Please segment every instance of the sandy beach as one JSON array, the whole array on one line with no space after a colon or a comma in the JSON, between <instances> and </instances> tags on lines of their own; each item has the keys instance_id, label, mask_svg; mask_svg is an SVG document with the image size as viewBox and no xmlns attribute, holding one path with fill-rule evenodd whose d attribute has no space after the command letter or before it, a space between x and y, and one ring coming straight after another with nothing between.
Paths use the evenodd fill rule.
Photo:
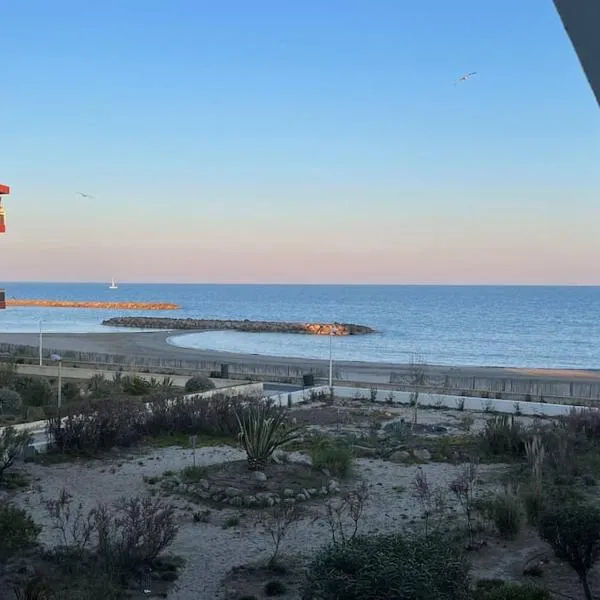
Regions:
<instances>
[{"instance_id":1,"label":"sandy beach","mask_svg":"<svg viewBox=\"0 0 600 600\"><path fill-rule=\"evenodd\" d=\"M101 353L164 359L224 362L231 364L284 366L327 369L328 361L317 359L291 358L182 348L171 345L167 341L169 337L182 334L178 331L161 331L159 332L114 332L87 334L44 334L43 341L45 347L63 351L70 350L84 352ZM424 368L428 374L437 375L450 374L454 376L491 378L500 377L509 377L513 379L541 380L548 381L600 382L600 370L535 369L525 368L428 365ZM335 367L338 372L343 370L345 379L356 381L373 382L389 380L390 371L399 374L408 373L411 365L403 364L335 361ZM39 335L31 333L0 333L0 343L21 345L38 346Z\"/></svg>"}]
</instances>

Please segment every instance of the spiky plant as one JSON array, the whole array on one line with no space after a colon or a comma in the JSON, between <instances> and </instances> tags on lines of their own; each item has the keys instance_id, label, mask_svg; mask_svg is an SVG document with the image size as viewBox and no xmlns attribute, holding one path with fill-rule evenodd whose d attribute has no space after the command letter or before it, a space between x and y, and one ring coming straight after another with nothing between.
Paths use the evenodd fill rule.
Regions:
<instances>
[{"instance_id":1,"label":"spiky plant","mask_svg":"<svg viewBox=\"0 0 600 600\"><path fill-rule=\"evenodd\" d=\"M271 400L267 399L251 403L246 407L240 410L236 410L235 414L240 428L239 436L240 442L247 455L249 469L255 471L263 470L275 451L279 448L298 438L303 427L290 426L285 410L275 406Z\"/></svg>"}]
</instances>

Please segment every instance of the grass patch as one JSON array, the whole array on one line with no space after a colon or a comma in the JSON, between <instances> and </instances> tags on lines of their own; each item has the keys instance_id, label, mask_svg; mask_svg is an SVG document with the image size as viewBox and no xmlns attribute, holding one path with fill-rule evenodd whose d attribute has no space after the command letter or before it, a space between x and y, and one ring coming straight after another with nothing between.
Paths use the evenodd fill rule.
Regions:
<instances>
[{"instance_id":1,"label":"grass patch","mask_svg":"<svg viewBox=\"0 0 600 600\"><path fill-rule=\"evenodd\" d=\"M0 482L0 488L7 490L13 490L22 489L28 487L30 481L27 474L18 471L5 472L2 479Z\"/></svg>"},{"instance_id":2,"label":"grass patch","mask_svg":"<svg viewBox=\"0 0 600 600\"><path fill-rule=\"evenodd\" d=\"M200 481L202 479L206 478L207 474L207 470L205 467L197 466L190 466L185 467L181 472L181 476L182 480L187 483L192 483Z\"/></svg>"},{"instance_id":3,"label":"grass patch","mask_svg":"<svg viewBox=\"0 0 600 600\"><path fill-rule=\"evenodd\" d=\"M236 527L240 526L241 519L239 515L230 515L224 522L222 527L225 529Z\"/></svg>"},{"instance_id":4,"label":"grass patch","mask_svg":"<svg viewBox=\"0 0 600 600\"><path fill-rule=\"evenodd\" d=\"M431 460L435 462L453 462L457 461L462 462L469 459L474 456L478 456L478 442L475 437L468 435L443 435L436 437L423 437L419 439L419 446L428 450L431 454Z\"/></svg>"},{"instance_id":5,"label":"grass patch","mask_svg":"<svg viewBox=\"0 0 600 600\"><path fill-rule=\"evenodd\" d=\"M349 446L342 442L324 438L325 439L315 440L310 450L310 454L313 468L321 470L326 469L333 475L342 478L348 476L352 466L353 458L351 450Z\"/></svg>"}]
</instances>

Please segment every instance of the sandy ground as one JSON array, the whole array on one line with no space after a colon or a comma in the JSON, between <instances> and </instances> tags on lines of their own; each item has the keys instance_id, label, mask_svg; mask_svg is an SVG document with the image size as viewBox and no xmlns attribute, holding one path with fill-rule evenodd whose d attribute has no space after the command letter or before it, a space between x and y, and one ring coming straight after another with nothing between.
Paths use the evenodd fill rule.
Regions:
<instances>
[{"instance_id":1,"label":"sandy ground","mask_svg":"<svg viewBox=\"0 0 600 600\"><path fill-rule=\"evenodd\" d=\"M62 464L50 466L30 465L26 467L34 482L31 490L18 494L14 500L29 511L37 522L44 526L40 539L45 544L52 545L58 541L57 532L50 528L44 504L45 500L56 498L63 487L88 510L99 502L110 503L122 497L148 493L150 488L143 480L144 476L161 476L165 470L177 471L192 463L191 451L179 448L168 448L132 455L128 458L115 457L108 460ZM271 540L267 533L254 525L259 515L248 510L237 528L223 529L222 524L230 514L239 514L238 508L213 511L212 523L194 523L188 507L200 508L182 499L171 499L178 509L180 529L171 551L186 558L187 563L182 572L176 589L168 596L173 600L216 600L221 582L232 567L270 557ZM386 532L400 528L406 521L420 516L420 510L411 493L412 482L417 467L364 459L357 461L358 478L366 481L371 485L370 497L361 529L365 533ZM282 551L308 556L330 539L326 521L306 518L293 526L283 544ZM196 464L205 465L245 458L241 451L227 447L197 449ZM428 464L422 466L430 480L446 484L454 477L457 468L446 464ZM324 504L309 505L324 515Z\"/></svg>"},{"instance_id":2,"label":"sandy ground","mask_svg":"<svg viewBox=\"0 0 600 600\"><path fill-rule=\"evenodd\" d=\"M180 348L168 344L166 340L174 334L193 333L189 331L163 332L113 332L90 334L46 334L44 338L46 347L58 350L70 350L156 358L236 363L242 363L248 365L280 365L306 368L311 367L327 368L327 361L306 359L237 354L233 353ZM430 374L439 373L457 375L468 377L491 377L503 375L515 378L564 380L577 381L600 381L600 371L589 370L523 369L496 367L484 367L458 366L454 367L429 365L425 368ZM336 361L336 371L343 372L343 379L354 381L377 382L388 382L391 370L399 374L409 372L410 365L383 363L351 362ZM8 343L38 346L38 334L0 333L0 343Z\"/></svg>"}]
</instances>

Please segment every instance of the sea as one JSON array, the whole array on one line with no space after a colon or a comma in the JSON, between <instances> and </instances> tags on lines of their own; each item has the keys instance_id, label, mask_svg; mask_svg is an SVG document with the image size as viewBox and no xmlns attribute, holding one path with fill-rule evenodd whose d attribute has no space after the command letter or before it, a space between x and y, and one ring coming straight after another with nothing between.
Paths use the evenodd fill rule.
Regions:
<instances>
[{"instance_id":1,"label":"sea","mask_svg":"<svg viewBox=\"0 0 600 600\"><path fill-rule=\"evenodd\" d=\"M88 333L119 331L101 325L102 319L124 315L314 322L344 322L372 326L375 334L334 338L293 334L247 333L228 331L173 335L168 342L181 347L274 356L328 359L330 350L335 360L400 363L418 360L429 364L594 369L600 366L600 287L484 286L275 285L149 284L120 283L118 290L109 290L105 283L5 283L7 298L88 301L172 302L181 305L181 310L149 312L114 310L10 307L0 313L0 332L39 332L40 326L45 333Z\"/></svg>"}]
</instances>

